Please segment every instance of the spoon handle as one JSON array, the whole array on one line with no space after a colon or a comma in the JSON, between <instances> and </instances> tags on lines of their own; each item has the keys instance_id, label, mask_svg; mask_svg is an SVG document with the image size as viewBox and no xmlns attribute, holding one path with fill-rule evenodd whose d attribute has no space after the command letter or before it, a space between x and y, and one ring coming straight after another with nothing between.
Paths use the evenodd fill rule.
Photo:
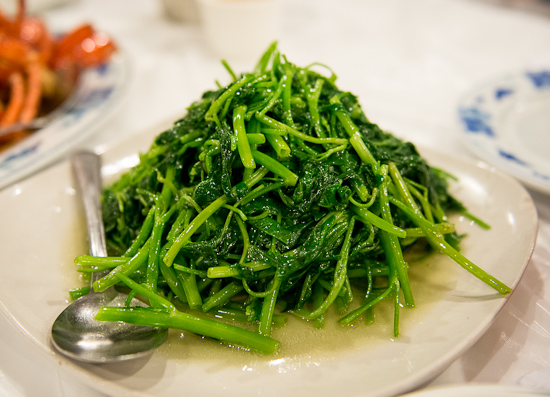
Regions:
<instances>
[{"instance_id":1,"label":"spoon handle","mask_svg":"<svg viewBox=\"0 0 550 397\"><path fill-rule=\"evenodd\" d=\"M101 167L101 160L99 156L94 153L87 151L81 151L74 153L71 157L71 162L78 189L81 195L86 217L90 247L90 252L92 256L107 256L107 252L105 234L102 216L101 201L102 188ZM102 272L92 272L91 283L104 276L108 271Z\"/></svg>"}]
</instances>

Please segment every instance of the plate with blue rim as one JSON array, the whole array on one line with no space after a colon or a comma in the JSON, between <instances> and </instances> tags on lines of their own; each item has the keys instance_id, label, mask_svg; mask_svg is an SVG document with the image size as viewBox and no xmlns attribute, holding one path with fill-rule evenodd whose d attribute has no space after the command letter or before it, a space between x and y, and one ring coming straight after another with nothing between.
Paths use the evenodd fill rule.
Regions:
<instances>
[{"instance_id":1,"label":"plate with blue rim","mask_svg":"<svg viewBox=\"0 0 550 397\"><path fill-rule=\"evenodd\" d=\"M528 70L503 76L476 87L461 98L458 108L458 117L462 137L473 152L485 161L505 171L522 181L527 187L550 194L550 68L537 70Z\"/></svg>"},{"instance_id":2,"label":"plate with blue rim","mask_svg":"<svg viewBox=\"0 0 550 397\"><path fill-rule=\"evenodd\" d=\"M121 101L128 85L129 73L128 57L119 51L106 63L83 70L71 94L64 103L57 108L46 126L36 131L20 142L0 152L0 190L49 165L80 143L100 127Z\"/></svg>"}]
</instances>

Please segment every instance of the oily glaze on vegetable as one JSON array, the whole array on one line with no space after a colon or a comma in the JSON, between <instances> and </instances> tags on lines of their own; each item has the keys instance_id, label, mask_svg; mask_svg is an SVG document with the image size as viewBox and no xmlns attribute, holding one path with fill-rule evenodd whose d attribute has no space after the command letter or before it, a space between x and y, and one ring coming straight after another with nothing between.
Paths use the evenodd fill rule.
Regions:
<instances>
[{"instance_id":1,"label":"oily glaze on vegetable","mask_svg":"<svg viewBox=\"0 0 550 397\"><path fill-rule=\"evenodd\" d=\"M447 193L447 174L430 167L411 143L401 141L368 120L354 95L338 90L333 73L329 78L313 70L320 65L301 68L287 61L272 44L252 73L236 76L226 63L234 81L226 87L207 92L190 106L186 115L157 137L148 152L141 155L139 164L104 191L104 219L112 258L79 257L76 261L85 271L112 268L112 272L94 284L94 289L103 290L113 285L125 286L150 299L151 309L103 308L96 319L181 328L265 353L275 352L279 344L270 337L273 325L283 324L287 315L299 316L322 328L327 310L334 308L341 314L340 324L350 324L363 315L372 320L372 307L385 298L395 301L394 333L397 337L400 300L409 308L415 305L403 253L410 247L427 242L426 249L440 251L503 295L511 290L464 257L458 250L459 237L447 219L447 211L457 210L469 216L461 204ZM258 332L238 328L238 323L254 324ZM220 323L208 315L234 320L234 324Z\"/></svg>"}]
</instances>

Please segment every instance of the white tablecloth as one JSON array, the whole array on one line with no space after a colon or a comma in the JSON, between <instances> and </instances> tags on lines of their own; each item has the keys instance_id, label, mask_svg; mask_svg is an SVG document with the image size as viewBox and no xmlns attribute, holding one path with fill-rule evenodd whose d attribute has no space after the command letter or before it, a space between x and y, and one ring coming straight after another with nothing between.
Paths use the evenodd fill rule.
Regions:
<instances>
[{"instance_id":1,"label":"white tablecloth","mask_svg":"<svg viewBox=\"0 0 550 397\"><path fill-rule=\"evenodd\" d=\"M339 86L358 95L369 118L394 134L419 144L457 155L473 157L462 143L457 132L455 114L457 100L464 91L487 79L529 67L550 65L550 18L546 16L501 6L496 3L461 0L387 0L383 1L349 0L330 1L316 0L282 1L282 20L278 37L280 48L292 62L302 65L317 61L330 65L339 77ZM99 150L180 113L207 88L213 88L215 79L225 82L228 78L216 55L209 51L199 25L178 23L165 17L161 3L153 0L79 0L40 12L50 27L63 31L87 21L110 33L129 58L132 72L127 94L119 109L83 146ZM550 196L532 192L540 217L537 246L521 283L486 334L471 349L426 387L480 382L550 388ZM101 394L71 378L55 366L21 335L9 321L0 315L0 396L97 396ZM237 72L252 69L257 53L250 59L228 60Z\"/></svg>"}]
</instances>

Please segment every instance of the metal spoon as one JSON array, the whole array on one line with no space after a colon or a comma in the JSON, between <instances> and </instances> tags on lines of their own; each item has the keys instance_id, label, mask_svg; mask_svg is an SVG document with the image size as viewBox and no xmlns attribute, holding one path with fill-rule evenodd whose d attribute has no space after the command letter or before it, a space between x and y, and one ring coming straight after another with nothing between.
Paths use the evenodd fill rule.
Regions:
<instances>
[{"instance_id":1,"label":"metal spoon","mask_svg":"<svg viewBox=\"0 0 550 397\"><path fill-rule=\"evenodd\" d=\"M119 322L97 321L93 319L101 306L124 306L128 295L117 292L112 286L105 291L100 293L94 292L92 288L89 294L77 299L64 310L55 321L52 327L52 343L58 351L74 359L94 363L105 363L142 357L161 345L167 339L167 328L146 327ZM71 161L73 169L82 198L87 220L91 255L96 256L107 256L106 242L101 211L100 197L102 186L100 168L100 158L96 154L88 152L78 152L72 156ZM108 271L92 273L91 284L106 274ZM140 300L133 298L131 306L146 306Z\"/></svg>"}]
</instances>

